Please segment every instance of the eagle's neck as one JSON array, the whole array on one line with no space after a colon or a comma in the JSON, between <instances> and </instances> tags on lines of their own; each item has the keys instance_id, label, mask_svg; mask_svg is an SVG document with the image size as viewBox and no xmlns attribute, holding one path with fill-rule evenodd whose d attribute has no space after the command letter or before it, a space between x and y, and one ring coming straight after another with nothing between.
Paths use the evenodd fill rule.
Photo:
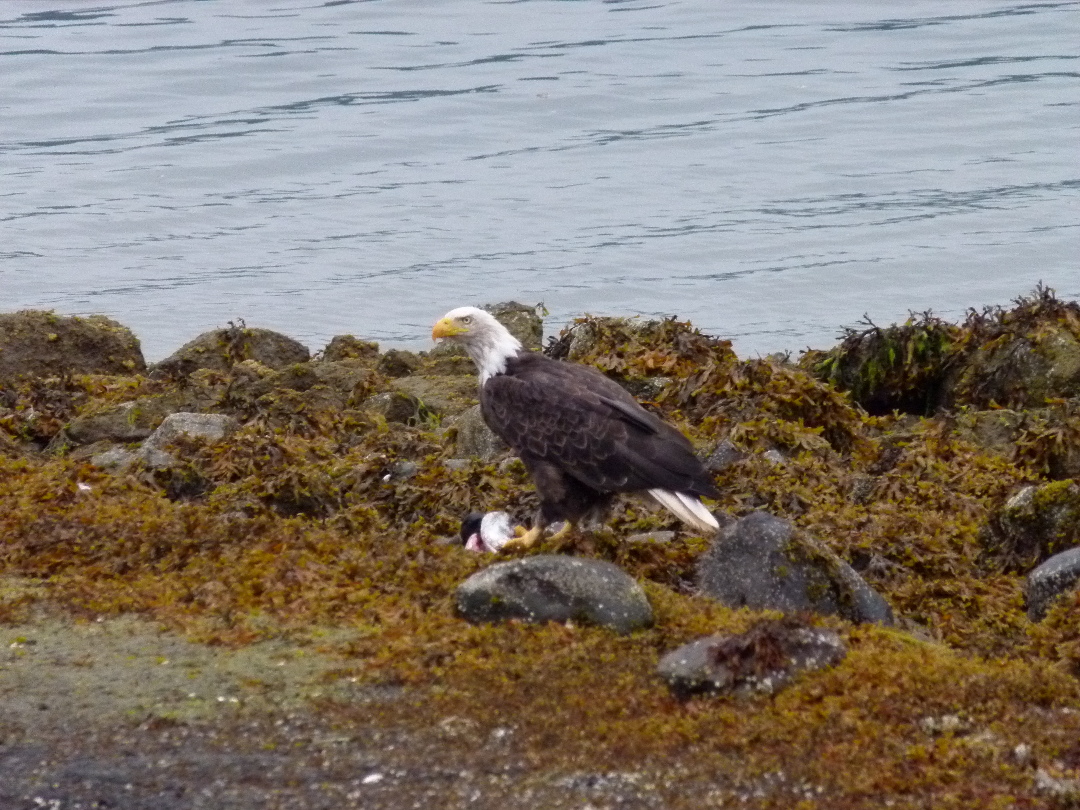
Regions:
<instances>
[{"instance_id":1,"label":"eagle's neck","mask_svg":"<svg viewBox=\"0 0 1080 810\"><path fill-rule=\"evenodd\" d=\"M466 350L478 368L480 385L495 375L505 373L508 360L518 355L522 350L522 344L502 325L496 322L491 328L476 336L475 340L466 345Z\"/></svg>"}]
</instances>

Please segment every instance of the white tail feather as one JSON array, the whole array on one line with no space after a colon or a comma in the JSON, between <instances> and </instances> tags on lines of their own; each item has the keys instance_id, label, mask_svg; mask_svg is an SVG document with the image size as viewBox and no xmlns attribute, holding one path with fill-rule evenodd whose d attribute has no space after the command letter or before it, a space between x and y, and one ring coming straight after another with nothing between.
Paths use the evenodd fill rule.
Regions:
<instances>
[{"instance_id":1,"label":"white tail feather","mask_svg":"<svg viewBox=\"0 0 1080 810\"><path fill-rule=\"evenodd\" d=\"M685 523L704 534L710 534L719 528L718 522L705 506L697 497L681 493L658 489L651 489L647 492L658 502Z\"/></svg>"}]
</instances>

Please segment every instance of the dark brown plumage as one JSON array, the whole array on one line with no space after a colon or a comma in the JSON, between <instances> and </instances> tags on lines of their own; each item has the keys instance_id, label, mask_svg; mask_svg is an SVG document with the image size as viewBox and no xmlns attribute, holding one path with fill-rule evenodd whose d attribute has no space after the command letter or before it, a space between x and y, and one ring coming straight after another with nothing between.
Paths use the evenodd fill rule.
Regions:
<instances>
[{"instance_id":1,"label":"dark brown plumage","mask_svg":"<svg viewBox=\"0 0 1080 810\"><path fill-rule=\"evenodd\" d=\"M459 308L437 323L432 335L456 340L466 347L481 372L481 411L488 426L518 453L535 483L541 504L532 540L549 524L564 520L575 523L599 517L616 493L647 492L688 524L704 532L715 530L716 521L697 497L715 497L718 493L688 439L676 429L642 407L627 391L595 369L522 350L520 344L488 313L472 308Z\"/></svg>"}]
</instances>

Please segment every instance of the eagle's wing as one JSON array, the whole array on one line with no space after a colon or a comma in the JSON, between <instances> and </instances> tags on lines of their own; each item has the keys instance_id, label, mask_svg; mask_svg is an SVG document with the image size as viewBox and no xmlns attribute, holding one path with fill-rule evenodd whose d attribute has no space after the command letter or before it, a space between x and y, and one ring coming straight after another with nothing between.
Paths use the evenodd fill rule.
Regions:
<instances>
[{"instance_id":1,"label":"eagle's wing","mask_svg":"<svg viewBox=\"0 0 1080 810\"><path fill-rule=\"evenodd\" d=\"M642 407L618 385L590 367L539 358L517 373L496 375L485 382L481 392L482 411L488 426L521 455L553 464L576 479L601 492L633 491L660 489L715 497L716 491L684 435Z\"/></svg>"}]
</instances>

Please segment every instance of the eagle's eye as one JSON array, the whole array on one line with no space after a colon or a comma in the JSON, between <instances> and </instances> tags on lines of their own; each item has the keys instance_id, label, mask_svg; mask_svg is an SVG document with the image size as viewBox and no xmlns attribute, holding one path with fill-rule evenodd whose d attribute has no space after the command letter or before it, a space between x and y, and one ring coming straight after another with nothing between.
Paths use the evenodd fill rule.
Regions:
<instances>
[{"instance_id":1,"label":"eagle's eye","mask_svg":"<svg viewBox=\"0 0 1080 810\"><path fill-rule=\"evenodd\" d=\"M466 325L470 324L472 321L472 316L464 316L461 318L461 322Z\"/></svg>"}]
</instances>

